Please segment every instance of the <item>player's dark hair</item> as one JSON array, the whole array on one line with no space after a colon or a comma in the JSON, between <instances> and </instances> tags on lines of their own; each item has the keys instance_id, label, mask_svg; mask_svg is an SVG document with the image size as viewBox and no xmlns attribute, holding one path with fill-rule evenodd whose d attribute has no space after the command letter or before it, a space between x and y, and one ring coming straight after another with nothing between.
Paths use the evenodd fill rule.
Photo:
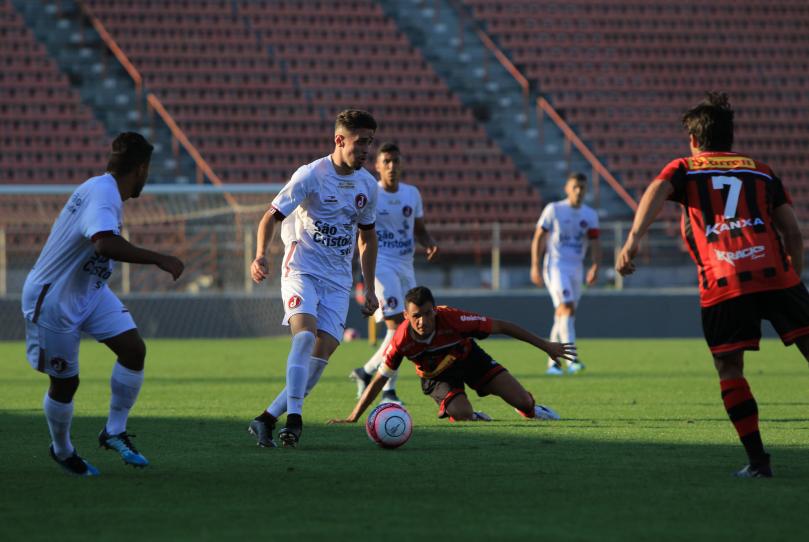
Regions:
<instances>
[{"instance_id":1,"label":"player's dark hair","mask_svg":"<svg viewBox=\"0 0 809 542\"><path fill-rule=\"evenodd\" d=\"M361 129L370 129L375 131L377 128L377 123L372 115L366 111L354 109L350 109L340 112L337 116L335 122L335 131L339 131L341 128L351 132L355 132Z\"/></svg>"},{"instance_id":2,"label":"player's dark hair","mask_svg":"<svg viewBox=\"0 0 809 542\"><path fill-rule=\"evenodd\" d=\"M586 183L587 181L587 177L584 173L578 172L572 172L567 176L567 181L574 180L577 182L582 182Z\"/></svg>"},{"instance_id":3,"label":"player's dark hair","mask_svg":"<svg viewBox=\"0 0 809 542\"><path fill-rule=\"evenodd\" d=\"M705 151L728 151L732 149L734 134L734 112L730 104L727 94L718 92L708 92L704 100L684 114L681 122L689 134L694 136L699 149Z\"/></svg>"},{"instance_id":4,"label":"player's dark hair","mask_svg":"<svg viewBox=\"0 0 809 542\"><path fill-rule=\"evenodd\" d=\"M387 153L400 153L400 148L394 143L390 142L386 142L381 144L378 150L378 154Z\"/></svg>"},{"instance_id":5,"label":"player's dark hair","mask_svg":"<svg viewBox=\"0 0 809 542\"><path fill-rule=\"evenodd\" d=\"M134 170L143 164L149 162L154 148L142 135L134 132L126 132L118 135L112 142L112 147L106 170L112 174L122 176L127 174Z\"/></svg>"},{"instance_id":6,"label":"player's dark hair","mask_svg":"<svg viewBox=\"0 0 809 542\"><path fill-rule=\"evenodd\" d=\"M408 291L405 296L405 305L408 303L412 303L417 306L421 306L427 302L431 302L435 307L435 301L432 293L429 288L422 286L417 286Z\"/></svg>"}]
</instances>

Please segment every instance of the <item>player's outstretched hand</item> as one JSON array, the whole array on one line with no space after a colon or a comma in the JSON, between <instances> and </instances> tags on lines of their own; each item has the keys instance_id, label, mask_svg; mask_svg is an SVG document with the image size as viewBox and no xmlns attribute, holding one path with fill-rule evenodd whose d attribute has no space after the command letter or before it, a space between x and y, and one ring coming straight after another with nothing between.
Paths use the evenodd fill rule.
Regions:
<instances>
[{"instance_id":1,"label":"player's outstretched hand","mask_svg":"<svg viewBox=\"0 0 809 542\"><path fill-rule=\"evenodd\" d=\"M330 419L327 423L328 425L339 424L343 424L356 423L356 420L352 420L348 418L344 418L346 419Z\"/></svg>"},{"instance_id":2,"label":"player's outstretched hand","mask_svg":"<svg viewBox=\"0 0 809 542\"><path fill-rule=\"evenodd\" d=\"M251 276L255 283L259 283L267 277L268 273L268 265L267 261L265 257L260 257L254 259L251 265Z\"/></svg>"},{"instance_id":3,"label":"player's outstretched hand","mask_svg":"<svg viewBox=\"0 0 809 542\"><path fill-rule=\"evenodd\" d=\"M173 256L168 255L164 255L157 263L157 266L162 270L170 273L175 281L180 277L184 269L184 265L182 261Z\"/></svg>"},{"instance_id":4,"label":"player's outstretched hand","mask_svg":"<svg viewBox=\"0 0 809 542\"><path fill-rule=\"evenodd\" d=\"M375 313L379 306L377 298L374 291L366 289L364 296L365 298L365 302L361 310L364 317L369 317Z\"/></svg>"},{"instance_id":5,"label":"player's outstretched hand","mask_svg":"<svg viewBox=\"0 0 809 542\"><path fill-rule=\"evenodd\" d=\"M549 357L555 361L559 359L564 359L570 361L576 361L576 348L574 343L564 343L548 342L545 350Z\"/></svg>"},{"instance_id":6,"label":"player's outstretched hand","mask_svg":"<svg viewBox=\"0 0 809 542\"><path fill-rule=\"evenodd\" d=\"M532 266L530 274L531 281L535 286L539 287L543 287L544 283L542 275L539 268Z\"/></svg>"},{"instance_id":7,"label":"player's outstretched hand","mask_svg":"<svg viewBox=\"0 0 809 542\"><path fill-rule=\"evenodd\" d=\"M426 248L426 256L428 261L432 262L437 256L439 251L439 247L436 245L432 245L427 247Z\"/></svg>"}]
</instances>

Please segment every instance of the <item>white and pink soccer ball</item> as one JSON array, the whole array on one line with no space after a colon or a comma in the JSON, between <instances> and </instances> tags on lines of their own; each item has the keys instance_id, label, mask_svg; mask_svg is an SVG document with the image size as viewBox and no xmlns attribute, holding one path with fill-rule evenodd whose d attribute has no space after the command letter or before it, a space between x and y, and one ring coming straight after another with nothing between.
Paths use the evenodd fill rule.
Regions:
<instances>
[{"instance_id":1,"label":"white and pink soccer ball","mask_svg":"<svg viewBox=\"0 0 809 542\"><path fill-rule=\"evenodd\" d=\"M409 440L412 433L412 420L408 412L401 406L394 403L383 403L376 407L369 415L366 422L366 431L370 439L383 448L396 448L401 446Z\"/></svg>"}]
</instances>

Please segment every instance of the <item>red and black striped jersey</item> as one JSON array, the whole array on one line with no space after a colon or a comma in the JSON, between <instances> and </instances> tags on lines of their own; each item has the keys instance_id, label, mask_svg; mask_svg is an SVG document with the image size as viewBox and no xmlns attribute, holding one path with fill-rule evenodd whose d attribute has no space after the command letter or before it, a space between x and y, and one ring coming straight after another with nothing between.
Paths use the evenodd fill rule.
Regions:
<instances>
[{"instance_id":1,"label":"red and black striped jersey","mask_svg":"<svg viewBox=\"0 0 809 542\"><path fill-rule=\"evenodd\" d=\"M388 376L398 369L405 356L415 364L417 374L423 378L431 378L441 373L457 362L463 361L469 355L473 338L482 339L488 337L492 329L492 322L491 318L445 306L437 306L435 310L435 329L433 334L422 341L418 340L413 336L409 322L405 320L398 328L384 355L384 361L379 371Z\"/></svg>"},{"instance_id":2,"label":"red and black striped jersey","mask_svg":"<svg viewBox=\"0 0 809 542\"><path fill-rule=\"evenodd\" d=\"M724 152L705 152L692 157L680 158L669 163L656 178L671 182L675 192L668 198L683 205L681 228L683 238L698 270L701 306L706 307L745 294L794 286L800 282L773 222L773 210L782 205L792 203L789 195L778 178L767 165L736 153Z\"/></svg>"}]
</instances>

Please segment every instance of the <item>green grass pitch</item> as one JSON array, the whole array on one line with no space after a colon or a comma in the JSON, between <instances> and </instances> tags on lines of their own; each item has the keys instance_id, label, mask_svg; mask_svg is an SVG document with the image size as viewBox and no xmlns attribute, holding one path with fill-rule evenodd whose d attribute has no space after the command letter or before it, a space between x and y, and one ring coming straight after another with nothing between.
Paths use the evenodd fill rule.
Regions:
<instances>
[{"instance_id":1,"label":"green grass pitch","mask_svg":"<svg viewBox=\"0 0 809 542\"><path fill-rule=\"evenodd\" d=\"M83 342L81 383L77 396L73 434L77 449L103 472L98 479L74 479L63 473L47 456L48 434L40 404L47 380L27 367L22 343L0 343L0 480L0 539L5 540L310 540L687 540L804 540L809 464L809 372L798 352L767 340L747 361L748 378L759 403L763 436L772 454L776 479L738 480L729 475L745 463L744 453L722 407L716 378L702 340L580 341L580 351L589 368L580 376L545 377L542 353L516 341L488 340L481 345L515 374L539 401L558 409L564 421L539 423L523 420L496 398L473 399L474 406L496 418L492 423L452 424L436 418L433 401L422 395L411 366L406 365L398 387L414 419L413 439L400 450L377 449L365 436L364 425L325 426L327 418L347 415L354 403L354 388L346 374L373 351L362 341L341 346L304 408L305 427L300 449L260 449L246 432L248 420L260 412L283 385L288 339L148 341L147 380L128 424L138 446L153 464L143 471L125 467L115 453L97 449L96 436L106 417L111 356L102 345Z\"/></svg>"}]
</instances>

